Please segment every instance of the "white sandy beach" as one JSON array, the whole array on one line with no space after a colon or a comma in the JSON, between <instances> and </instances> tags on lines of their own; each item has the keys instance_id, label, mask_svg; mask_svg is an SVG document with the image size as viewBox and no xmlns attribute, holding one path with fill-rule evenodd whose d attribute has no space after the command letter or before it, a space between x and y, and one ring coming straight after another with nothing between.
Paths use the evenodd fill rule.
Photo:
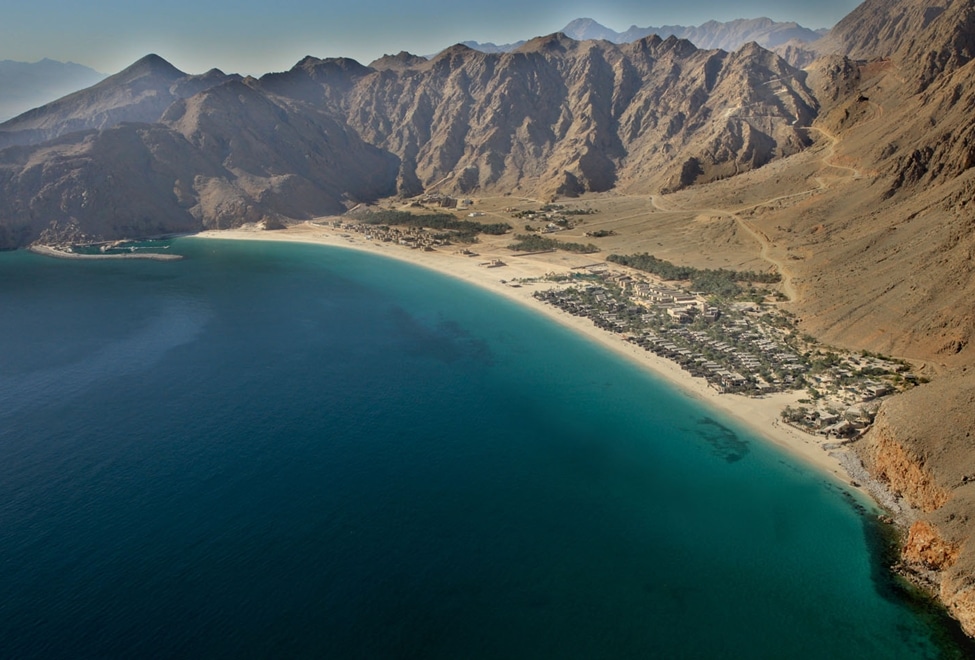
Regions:
<instances>
[{"instance_id":1,"label":"white sandy beach","mask_svg":"<svg viewBox=\"0 0 975 660\"><path fill-rule=\"evenodd\" d=\"M430 252L366 239L363 235L313 223L303 223L284 230L266 231L255 228L209 231L195 235L202 238L314 243L364 251L413 263L469 282L526 305L642 366L687 393L726 413L749 427L755 432L809 464L834 477L845 485L850 485L850 477L838 457L823 449L821 437L804 433L780 422L780 413L786 405L795 405L803 393L780 393L759 398L720 393L708 386L704 379L692 377L678 365L630 343L618 336L595 327L588 319L577 317L536 300L532 295L535 290L548 288L546 284L515 287L508 285L513 279L541 277L549 273L569 273L575 267L602 262L600 255L583 255L558 252L516 257L504 247L511 237L487 237L473 247L479 255L472 257L461 254L455 245ZM507 265L491 269L480 265L497 257Z\"/></svg>"}]
</instances>

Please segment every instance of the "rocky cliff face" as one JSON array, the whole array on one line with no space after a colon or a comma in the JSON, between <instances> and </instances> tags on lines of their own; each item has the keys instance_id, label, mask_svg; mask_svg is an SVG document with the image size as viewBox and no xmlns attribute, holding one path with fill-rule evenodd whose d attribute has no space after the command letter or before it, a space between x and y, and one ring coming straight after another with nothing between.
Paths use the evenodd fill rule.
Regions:
<instances>
[{"instance_id":1,"label":"rocky cliff face","mask_svg":"<svg viewBox=\"0 0 975 660\"><path fill-rule=\"evenodd\" d=\"M903 566L906 571L932 590L962 624L968 634L975 635L975 518L975 424L975 371L965 370L885 402L874 426L857 448L868 469L915 510L917 518L910 527L902 553ZM924 416L918 411L930 411Z\"/></svg>"},{"instance_id":2,"label":"rocky cliff face","mask_svg":"<svg viewBox=\"0 0 975 660\"><path fill-rule=\"evenodd\" d=\"M864 463L870 473L887 484L890 490L910 502L913 507L925 512L932 512L944 505L950 497L950 491L938 484L927 465L927 458L905 447L900 436L907 430L890 422L889 413L886 409L878 418L877 422L871 432L870 440L863 453Z\"/></svg>"}]
</instances>

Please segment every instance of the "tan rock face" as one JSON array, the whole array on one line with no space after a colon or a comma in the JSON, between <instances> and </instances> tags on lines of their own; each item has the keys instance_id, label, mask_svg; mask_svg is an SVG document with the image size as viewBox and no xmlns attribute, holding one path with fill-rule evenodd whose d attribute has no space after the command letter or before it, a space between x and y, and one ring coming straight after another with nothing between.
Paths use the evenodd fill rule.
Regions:
<instances>
[{"instance_id":1,"label":"tan rock face","mask_svg":"<svg viewBox=\"0 0 975 660\"><path fill-rule=\"evenodd\" d=\"M903 564L923 578L968 634L975 637L975 545L970 540L975 534L975 454L973 440L975 433L975 372L968 368L884 402L874 427L857 449L867 467L924 514L910 528L902 552Z\"/></svg>"},{"instance_id":2,"label":"tan rock face","mask_svg":"<svg viewBox=\"0 0 975 660\"><path fill-rule=\"evenodd\" d=\"M911 564L918 565L930 570L944 571L954 565L958 558L960 549L957 544L951 543L943 539L932 525L926 521L921 520L914 523L910 528L907 541L902 551L902 556L905 561Z\"/></svg>"},{"instance_id":3,"label":"tan rock face","mask_svg":"<svg viewBox=\"0 0 975 660\"><path fill-rule=\"evenodd\" d=\"M960 573L956 571L953 575L946 576L942 583L940 597L941 601L947 606L949 610L960 623L964 631L970 636L975 637L975 582L975 577L969 573Z\"/></svg>"},{"instance_id":4,"label":"tan rock face","mask_svg":"<svg viewBox=\"0 0 975 660\"><path fill-rule=\"evenodd\" d=\"M943 506L950 499L950 492L936 483L922 461L897 440L897 431L891 427L886 417L878 416L878 421L871 433L865 455L865 463L872 474L879 479L888 483L891 490L905 498L911 506L926 512L931 512Z\"/></svg>"}]
</instances>

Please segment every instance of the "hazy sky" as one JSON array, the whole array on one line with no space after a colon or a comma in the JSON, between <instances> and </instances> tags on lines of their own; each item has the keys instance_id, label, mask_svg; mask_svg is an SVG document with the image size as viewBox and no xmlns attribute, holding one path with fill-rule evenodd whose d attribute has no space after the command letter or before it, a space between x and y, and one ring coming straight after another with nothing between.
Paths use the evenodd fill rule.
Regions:
<instances>
[{"instance_id":1,"label":"hazy sky","mask_svg":"<svg viewBox=\"0 0 975 660\"><path fill-rule=\"evenodd\" d=\"M0 59L35 61L45 57L79 63L113 74L147 53L155 52L186 72L199 73L215 66L229 72L255 75L287 69L306 54L322 57L346 56L367 63L384 54L405 51L428 55L456 42L470 40L504 43L555 32L574 18L590 17L619 32L634 25L698 25L706 21L766 16L779 21L794 20L810 28L830 27L858 4L859 0L757 0L729 1L707 0L482 0L478 3L467 0L275 0L259 2L255 0L6 0L0 15Z\"/></svg>"}]
</instances>

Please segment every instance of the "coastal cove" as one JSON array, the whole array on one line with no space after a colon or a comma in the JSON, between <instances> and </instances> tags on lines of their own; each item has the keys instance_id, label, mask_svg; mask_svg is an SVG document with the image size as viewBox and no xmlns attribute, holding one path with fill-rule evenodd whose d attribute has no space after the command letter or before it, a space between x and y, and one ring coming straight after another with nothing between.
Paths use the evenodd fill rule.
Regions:
<instances>
[{"instance_id":1,"label":"coastal cove","mask_svg":"<svg viewBox=\"0 0 975 660\"><path fill-rule=\"evenodd\" d=\"M472 258L456 250L425 251L405 249L395 245L368 240L331 227L323 221L292 226L285 230L262 231L254 227L205 232L194 236L208 239L278 241L305 243L350 249L407 262L471 284L526 306L645 369L691 397L732 417L755 433L817 469L830 475L847 488L860 491L864 496L884 500L883 493L851 483L850 467L854 464L843 450L826 451L822 438L804 433L781 422L781 412L787 406L796 404L805 394L801 392L784 392L758 397L719 393L702 379L692 377L674 362L655 355L594 326L589 320L571 315L538 301L532 294L548 287L543 283L533 286L513 286L515 280L540 277L552 273L570 274L595 260L589 255L575 255L559 252L517 256L500 246L504 241L479 245L480 254ZM499 269L485 269L484 264L496 260L505 266ZM857 470L857 478L866 481L866 475Z\"/></svg>"},{"instance_id":2,"label":"coastal cove","mask_svg":"<svg viewBox=\"0 0 975 660\"><path fill-rule=\"evenodd\" d=\"M12 655L269 655L529 657L647 656L932 657L961 654L946 625L904 596L881 563L877 527L859 495L848 494L835 459L795 431L771 425L781 402L694 391L695 384L663 360L647 372L646 355L531 299L531 289L499 282L578 264L562 254L532 261L506 258L507 266L489 272L467 257L385 248L310 224L282 232L231 232L172 241L180 261L47 260L29 253L0 254L0 305L16 312L0 319L0 393L8 403L0 414L0 577L8 587L0 602L0 638Z\"/></svg>"}]
</instances>

